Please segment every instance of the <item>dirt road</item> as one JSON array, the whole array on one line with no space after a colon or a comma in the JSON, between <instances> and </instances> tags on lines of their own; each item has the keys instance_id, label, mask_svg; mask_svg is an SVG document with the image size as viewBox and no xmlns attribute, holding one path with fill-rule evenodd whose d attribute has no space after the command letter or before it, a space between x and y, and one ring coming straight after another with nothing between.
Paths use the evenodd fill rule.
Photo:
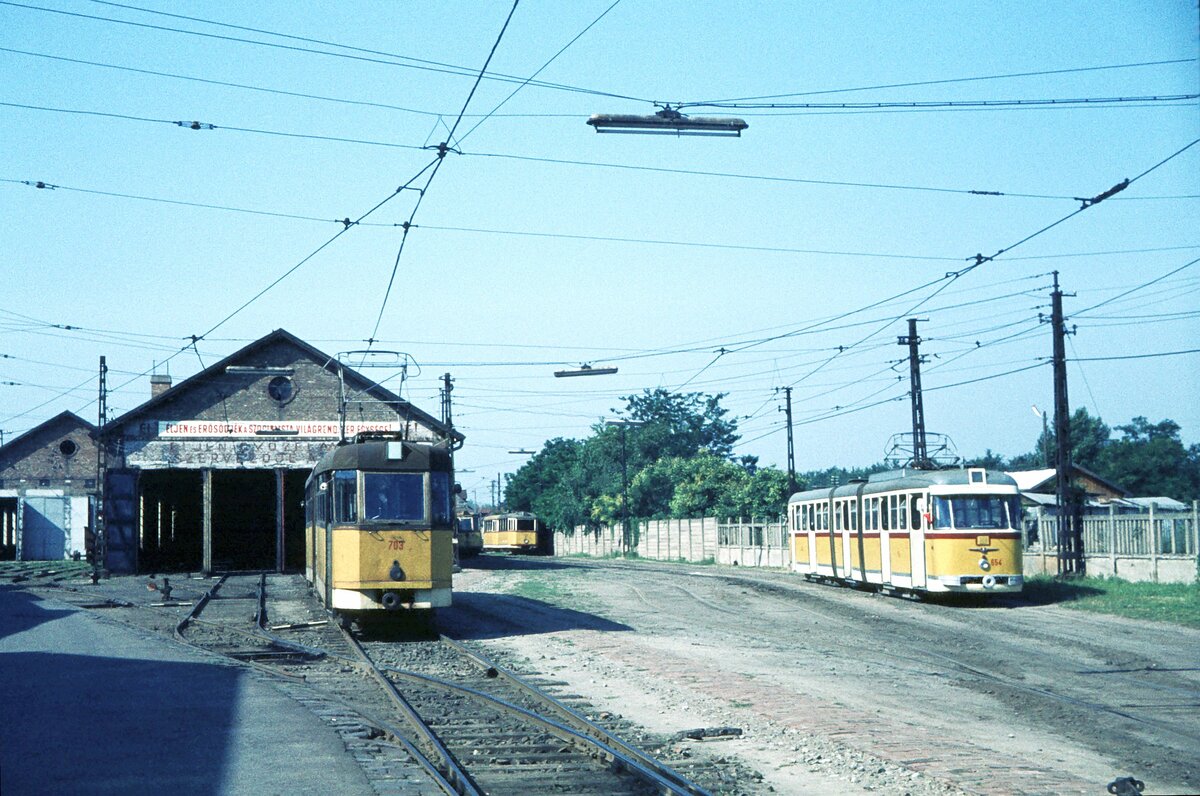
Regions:
<instances>
[{"instance_id":1,"label":"dirt road","mask_svg":"<svg viewBox=\"0 0 1200 796\"><path fill-rule=\"evenodd\" d=\"M660 732L731 726L743 730L741 737L697 742L697 753L738 759L763 774L764 783L747 783L747 792L842 793L1104 793L1106 784L1128 774L1146 782L1146 794L1200 791L1200 632L1179 627L1131 621L1014 601L977 605L923 603L809 583L788 573L677 564L484 556L470 560L455 582L455 607L443 612L441 627L450 635L479 639L563 680L596 704Z\"/></svg>"}]
</instances>

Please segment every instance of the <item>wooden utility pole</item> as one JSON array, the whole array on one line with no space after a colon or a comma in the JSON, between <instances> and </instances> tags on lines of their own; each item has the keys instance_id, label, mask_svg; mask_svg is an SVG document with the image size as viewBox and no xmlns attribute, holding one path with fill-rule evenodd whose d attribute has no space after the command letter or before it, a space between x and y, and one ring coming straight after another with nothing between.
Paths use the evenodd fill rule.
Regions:
<instances>
[{"instance_id":1,"label":"wooden utility pole","mask_svg":"<svg viewBox=\"0 0 1200 796\"><path fill-rule=\"evenodd\" d=\"M1063 294L1059 286L1057 270L1055 270L1051 317L1053 348L1054 418L1056 441L1055 467L1056 473L1057 540L1057 567L1059 576L1081 576L1086 573L1082 537L1081 507L1071 480L1072 465L1065 349L1066 328L1062 305Z\"/></svg>"}]
</instances>

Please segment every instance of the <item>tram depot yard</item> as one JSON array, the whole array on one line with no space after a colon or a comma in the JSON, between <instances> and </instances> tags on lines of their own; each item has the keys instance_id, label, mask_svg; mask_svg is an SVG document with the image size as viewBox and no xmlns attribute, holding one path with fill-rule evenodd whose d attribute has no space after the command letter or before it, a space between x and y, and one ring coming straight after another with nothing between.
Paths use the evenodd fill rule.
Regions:
<instances>
[{"instance_id":1,"label":"tram depot yard","mask_svg":"<svg viewBox=\"0 0 1200 796\"><path fill-rule=\"evenodd\" d=\"M792 572L714 566L483 554L455 574L453 606L439 611L438 629L519 673L543 682L593 720L621 726L620 735L696 776L702 789L713 793L1005 793L1101 793L1139 779L1149 795L1200 790L1199 630L1031 605L1011 594L973 603L918 602L805 582ZM241 663L178 643L170 629L218 579L173 575L119 575L92 585L82 564L21 562L0 570L0 596L5 606L0 646L6 674L0 778L3 793L174 791L204 792L440 793L391 757L373 731L299 681L268 673L292 666L285 657ZM271 621L288 624L311 596L298 574L266 577ZM243 619L254 612L243 585L211 605ZM417 643L404 636L373 641L375 652Z\"/></svg>"}]
</instances>

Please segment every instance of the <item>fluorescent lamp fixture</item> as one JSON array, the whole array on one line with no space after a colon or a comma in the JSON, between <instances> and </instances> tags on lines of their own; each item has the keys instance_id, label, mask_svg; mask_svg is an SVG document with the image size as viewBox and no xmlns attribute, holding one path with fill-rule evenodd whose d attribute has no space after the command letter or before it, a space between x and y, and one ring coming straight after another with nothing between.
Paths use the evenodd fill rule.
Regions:
<instances>
[{"instance_id":1,"label":"fluorescent lamp fixture","mask_svg":"<svg viewBox=\"0 0 1200 796\"><path fill-rule=\"evenodd\" d=\"M740 137L742 131L749 127L743 119L720 117L689 117L671 108L665 108L652 115L594 114L586 122L599 133L702 135L713 136Z\"/></svg>"},{"instance_id":2,"label":"fluorescent lamp fixture","mask_svg":"<svg viewBox=\"0 0 1200 796\"><path fill-rule=\"evenodd\" d=\"M604 375L611 375L619 372L617 367L594 368L587 364L583 364L578 370L564 370L554 372L554 376L559 378L566 377Z\"/></svg>"}]
</instances>

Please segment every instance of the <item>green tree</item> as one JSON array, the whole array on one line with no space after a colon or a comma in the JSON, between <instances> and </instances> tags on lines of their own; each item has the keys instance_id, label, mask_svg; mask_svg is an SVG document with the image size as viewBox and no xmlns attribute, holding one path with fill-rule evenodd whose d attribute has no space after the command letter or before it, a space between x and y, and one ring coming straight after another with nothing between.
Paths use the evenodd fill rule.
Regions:
<instances>
[{"instance_id":1,"label":"green tree","mask_svg":"<svg viewBox=\"0 0 1200 796\"><path fill-rule=\"evenodd\" d=\"M666 456L690 456L701 450L705 450L719 457L729 458L738 439L736 421L725 418L729 411L719 405L725 394L707 395L699 393L673 393L659 387L655 390L645 389L641 395L626 396L624 416L642 425L628 428L629 441L636 444L638 466Z\"/></svg>"},{"instance_id":2,"label":"green tree","mask_svg":"<svg viewBox=\"0 0 1200 796\"><path fill-rule=\"evenodd\" d=\"M1103 452L1111 439L1111 429L1098 417L1092 417L1084 407L1078 407L1069 419L1069 430L1071 446L1071 459L1074 464L1099 473ZM1032 451L1016 456L1008 462L1007 470L1029 470L1055 466L1055 458L1057 447L1057 437L1052 424L1038 438Z\"/></svg>"},{"instance_id":3,"label":"green tree","mask_svg":"<svg viewBox=\"0 0 1200 796\"><path fill-rule=\"evenodd\" d=\"M1152 424L1144 416L1134 417L1130 424L1115 427L1122 437L1106 446L1096 466L1098 473L1130 490L1135 496L1168 496L1187 502L1200 496L1200 445L1186 447L1180 437L1180 425L1168 419Z\"/></svg>"}]
</instances>

